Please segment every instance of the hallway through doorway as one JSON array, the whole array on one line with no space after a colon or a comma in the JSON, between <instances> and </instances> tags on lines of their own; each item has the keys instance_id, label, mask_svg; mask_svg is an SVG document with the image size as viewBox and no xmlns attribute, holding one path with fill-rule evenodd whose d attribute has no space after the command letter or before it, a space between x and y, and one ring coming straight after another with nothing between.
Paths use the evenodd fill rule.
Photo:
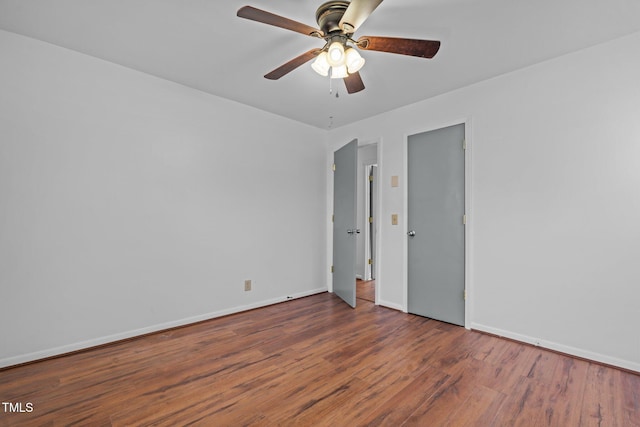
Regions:
<instances>
[{"instance_id":1,"label":"hallway through doorway","mask_svg":"<svg viewBox=\"0 0 640 427\"><path fill-rule=\"evenodd\" d=\"M356 283L356 298L359 299L369 301L375 303L375 280L364 281L357 278Z\"/></svg>"}]
</instances>

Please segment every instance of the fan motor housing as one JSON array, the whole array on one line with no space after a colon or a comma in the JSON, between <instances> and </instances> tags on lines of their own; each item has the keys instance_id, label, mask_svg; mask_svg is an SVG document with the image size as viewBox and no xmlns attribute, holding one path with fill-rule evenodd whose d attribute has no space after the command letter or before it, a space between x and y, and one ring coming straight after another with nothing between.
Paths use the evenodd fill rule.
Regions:
<instances>
[{"instance_id":1,"label":"fan motor housing","mask_svg":"<svg viewBox=\"0 0 640 427\"><path fill-rule=\"evenodd\" d=\"M321 30L327 35L336 32L344 32L338 25L350 3L349 1L328 1L323 4L317 9L316 16L316 20Z\"/></svg>"}]
</instances>

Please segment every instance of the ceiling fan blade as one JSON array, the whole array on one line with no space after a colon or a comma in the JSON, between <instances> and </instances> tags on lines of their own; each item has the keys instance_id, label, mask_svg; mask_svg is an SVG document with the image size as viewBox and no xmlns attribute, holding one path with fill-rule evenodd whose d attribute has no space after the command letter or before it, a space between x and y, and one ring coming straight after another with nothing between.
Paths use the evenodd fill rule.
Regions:
<instances>
[{"instance_id":1,"label":"ceiling fan blade","mask_svg":"<svg viewBox=\"0 0 640 427\"><path fill-rule=\"evenodd\" d=\"M354 33L360 26L379 5L384 0L352 0L346 10L339 23L339 27L347 33Z\"/></svg>"},{"instance_id":2,"label":"ceiling fan blade","mask_svg":"<svg viewBox=\"0 0 640 427\"><path fill-rule=\"evenodd\" d=\"M433 58L440 48L440 41L435 41L415 39L387 37L367 36L362 36L357 41L357 46L362 49L378 51L399 54L427 58Z\"/></svg>"},{"instance_id":3,"label":"ceiling fan blade","mask_svg":"<svg viewBox=\"0 0 640 427\"><path fill-rule=\"evenodd\" d=\"M348 93L351 94L359 92L365 89L365 87L359 72L354 72L356 73L349 74L349 76L343 79Z\"/></svg>"},{"instance_id":4,"label":"ceiling fan blade","mask_svg":"<svg viewBox=\"0 0 640 427\"><path fill-rule=\"evenodd\" d=\"M271 80L276 80L280 78L304 64L317 56L323 49L316 48L302 54L277 68L265 75L264 77Z\"/></svg>"},{"instance_id":5,"label":"ceiling fan blade","mask_svg":"<svg viewBox=\"0 0 640 427\"><path fill-rule=\"evenodd\" d=\"M271 25L307 35L312 36L318 35L319 37L323 37L323 32L320 30L299 22L262 10L249 6L244 6L237 11L237 16L243 18Z\"/></svg>"}]
</instances>

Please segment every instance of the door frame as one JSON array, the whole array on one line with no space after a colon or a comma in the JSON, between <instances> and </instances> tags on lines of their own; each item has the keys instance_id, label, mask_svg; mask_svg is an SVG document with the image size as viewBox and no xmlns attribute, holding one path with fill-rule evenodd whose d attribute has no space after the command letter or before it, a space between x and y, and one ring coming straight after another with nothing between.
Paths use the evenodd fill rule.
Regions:
<instances>
[{"instance_id":1,"label":"door frame","mask_svg":"<svg viewBox=\"0 0 640 427\"><path fill-rule=\"evenodd\" d=\"M403 270L403 311L408 314L408 289L409 285L408 276L408 238L406 229L408 222L408 146L409 136L457 125L464 124L466 148L465 153L464 181L465 185L465 208L466 222L464 242L465 246L464 252L465 256L464 266L465 274L464 284L466 293L465 306L465 329L471 329L471 320L473 313L473 298L472 263L473 257L472 244L473 240L472 173L472 121L469 117L449 121L439 122L435 125L414 129L403 135L403 181L406 185L403 185L403 222L404 226L403 233L403 257L404 261Z\"/></svg>"},{"instance_id":2,"label":"door frame","mask_svg":"<svg viewBox=\"0 0 640 427\"><path fill-rule=\"evenodd\" d=\"M382 154L382 138L379 138L370 140L364 141L358 146L376 145L376 150L377 180L374 181L374 185L376 189L377 195L376 203L373 207L375 221L377 221L378 229L375 235L375 253L374 258L376 262L373 267L375 279L374 292L374 305L380 305L380 288L382 283L381 279L380 268L382 264L381 243L381 230L380 232L382 213L382 199L383 201L381 182L381 177L383 169Z\"/></svg>"},{"instance_id":3,"label":"door frame","mask_svg":"<svg viewBox=\"0 0 640 427\"><path fill-rule=\"evenodd\" d=\"M378 252L377 243L377 235L379 234L377 230L378 222L378 207L377 202L379 198L378 185L378 167L377 162L374 164L365 164L364 176L366 187L364 205L365 214L364 217L364 248L365 276L362 280L375 280L376 275L375 270L377 263L376 257ZM376 227L376 232L373 234L374 238L373 246L375 249L372 254L371 224L368 219L371 215L374 219L373 227ZM369 180L370 168L376 167L376 178L371 186ZM375 261L372 267L367 268L368 259ZM372 203L372 186L376 193L375 201Z\"/></svg>"}]
</instances>

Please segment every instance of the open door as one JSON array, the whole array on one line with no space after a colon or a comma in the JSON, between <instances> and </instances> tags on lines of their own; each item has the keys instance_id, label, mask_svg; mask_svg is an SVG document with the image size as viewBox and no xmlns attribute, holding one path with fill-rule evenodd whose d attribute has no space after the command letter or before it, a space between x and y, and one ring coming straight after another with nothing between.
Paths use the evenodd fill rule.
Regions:
<instances>
[{"instance_id":1,"label":"open door","mask_svg":"<svg viewBox=\"0 0 640 427\"><path fill-rule=\"evenodd\" d=\"M357 141L356 139L334 152L334 205L333 228L333 292L352 307L356 307L356 235L361 231L357 229L356 214L357 158Z\"/></svg>"}]
</instances>

